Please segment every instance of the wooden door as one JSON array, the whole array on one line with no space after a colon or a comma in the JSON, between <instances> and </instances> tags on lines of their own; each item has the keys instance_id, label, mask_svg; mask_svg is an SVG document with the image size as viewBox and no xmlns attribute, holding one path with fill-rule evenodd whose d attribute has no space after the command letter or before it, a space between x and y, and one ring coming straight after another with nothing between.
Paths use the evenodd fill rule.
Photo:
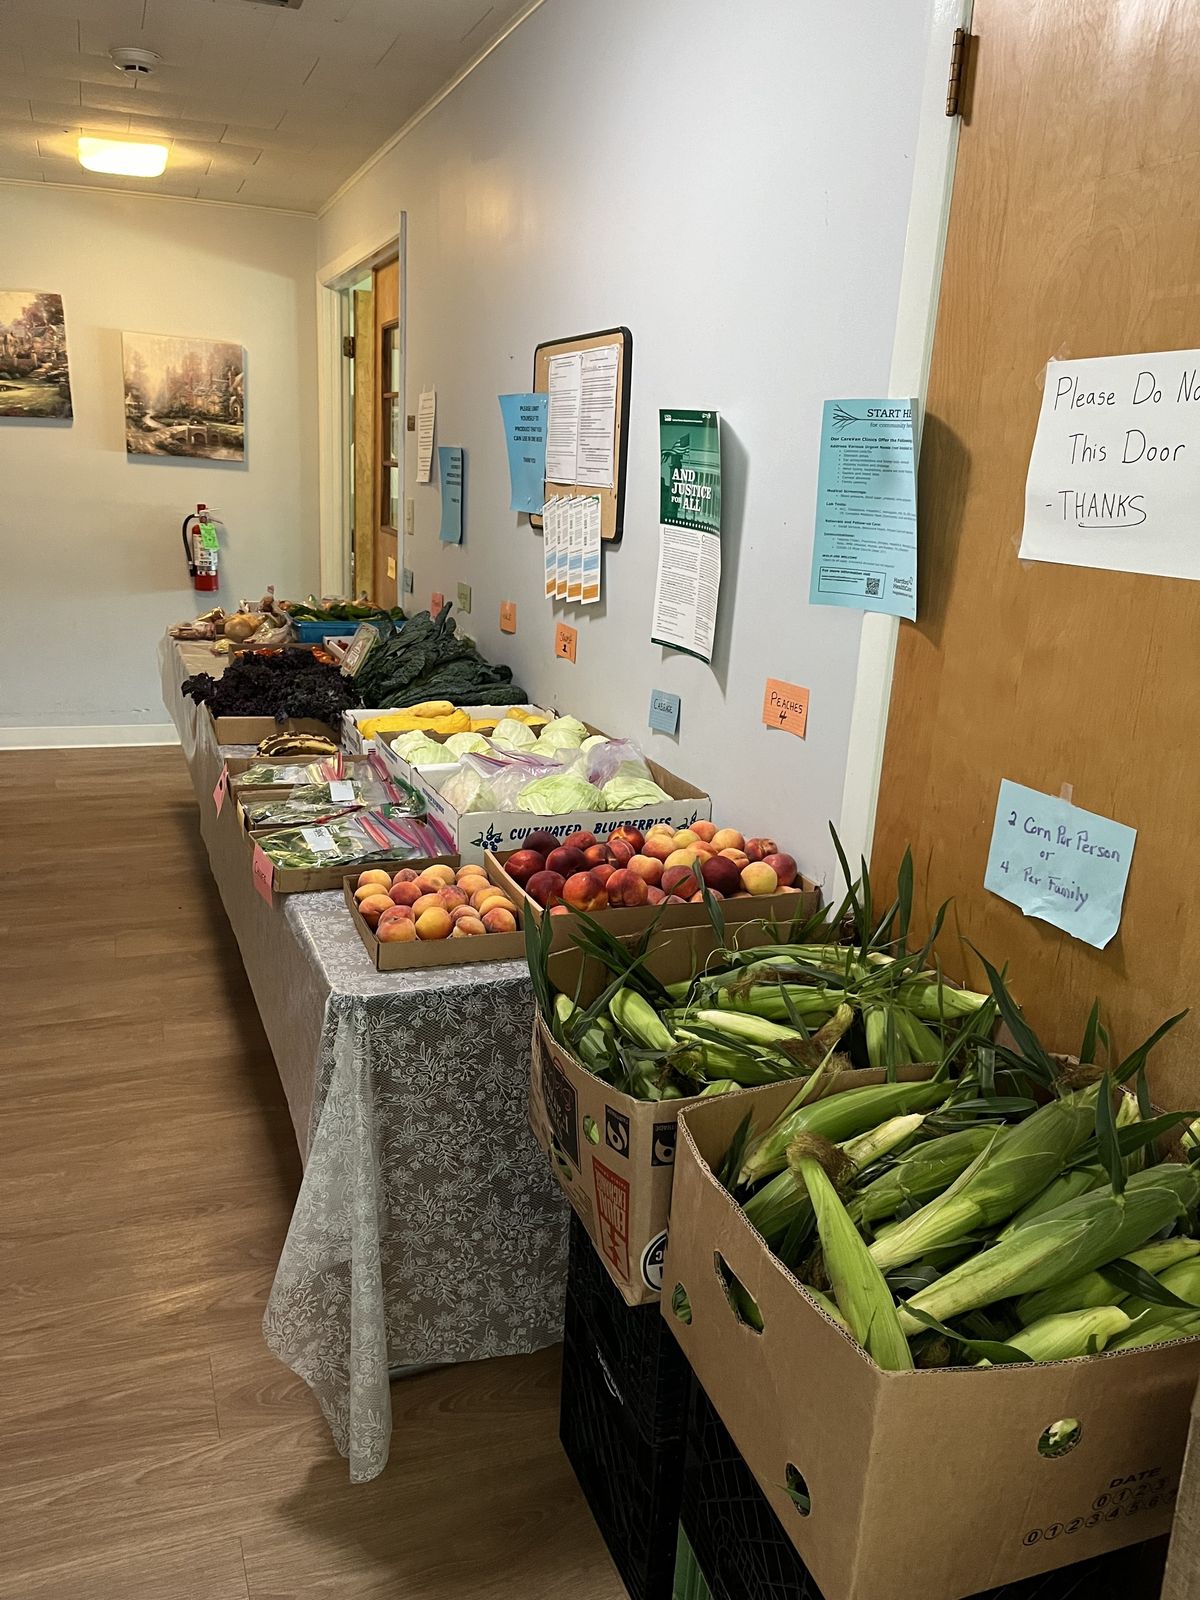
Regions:
<instances>
[{"instance_id":1,"label":"wooden door","mask_svg":"<svg viewBox=\"0 0 1200 1600\"><path fill-rule=\"evenodd\" d=\"M398 261L394 261L374 270L374 372L375 480L374 490L375 528L373 559L373 596L379 604L397 605L399 564L398 535L403 499L402 451L403 445L403 400L401 391Z\"/></svg>"},{"instance_id":2,"label":"wooden door","mask_svg":"<svg viewBox=\"0 0 1200 1600\"><path fill-rule=\"evenodd\" d=\"M948 968L979 980L979 967L954 937L966 935L993 960L1008 960L1014 990L1050 1046L1077 1049L1087 1009L1096 995L1123 1051L1184 1005L1198 1007L1152 1058L1151 1085L1165 1104L1194 1105L1200 1092L1200 924L1193 863L1200 785L1200 749L1193 741L1200 690L1200 583L1018 561L1025 478L1047 360L1200 346L1198 238L1200 8L1191 0L975 0L971 102L960 140L920 465L920 621L900 631L872 865L886 886L910 840L926 909L955 897L944 955ZM1081 943L991 895L981 885L1002 777L1057 795L1069 784L1075 804L1134 826L1138 832L1120 932L1103 952Z\"/></svg>"},{"instance_id":3,"label":"wooden door","mask_svg":"<svg viewBox=\"0 0 1200 1600\"><path fill-rule=\"evenodd\" d=\"M377 507L376 472L376 386L374 287L353 291L354 346L354 395L353 418L354 448L353 594L366 594L376 604L374 560Z\"/></svg>"}]
</instances>

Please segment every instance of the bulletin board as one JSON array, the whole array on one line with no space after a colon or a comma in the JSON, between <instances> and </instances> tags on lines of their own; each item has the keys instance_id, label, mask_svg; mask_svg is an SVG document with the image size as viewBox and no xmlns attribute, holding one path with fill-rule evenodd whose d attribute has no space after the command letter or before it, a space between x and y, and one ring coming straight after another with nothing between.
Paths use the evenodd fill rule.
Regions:
<instances>
[{"instance_id":1,"label":"bulletin board","mask_svg":"<svg viewBox=\"0 0 1200 1600\"><path fill-rule=\"evenodd\" d=\"M618 351L614 428L614 483L611 489L583 484L571 485L544 481L545 499L554 496L600 496L601 540L611 544L619 543L622 538L626 485L632 357L632 336L629 328L617 327L582 336L552 340L540 344L535 348L533 390L539 393L549 393L550 361L552 357L615 345ZM530 516L532 526L541 527L543 520L539 513Z\"/></svg>"}]
</instances>

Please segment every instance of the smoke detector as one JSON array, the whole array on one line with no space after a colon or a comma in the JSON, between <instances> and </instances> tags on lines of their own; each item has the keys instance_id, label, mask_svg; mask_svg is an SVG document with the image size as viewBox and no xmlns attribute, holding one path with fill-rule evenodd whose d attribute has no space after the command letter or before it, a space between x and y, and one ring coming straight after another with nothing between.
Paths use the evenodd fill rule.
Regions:
<instances>
[{"instance_id":1,"label":"smoke detector","mask_svg":"<svg viewBox=\"0 0 1200 1600\"><path fill-rule=\"evenodd\" d=\"M162 60L161 56L152 51L133 47L112 47L109 52L110 59L116 69L128 78L134 80L151 75Z\"/></svg>"}]
</instances>

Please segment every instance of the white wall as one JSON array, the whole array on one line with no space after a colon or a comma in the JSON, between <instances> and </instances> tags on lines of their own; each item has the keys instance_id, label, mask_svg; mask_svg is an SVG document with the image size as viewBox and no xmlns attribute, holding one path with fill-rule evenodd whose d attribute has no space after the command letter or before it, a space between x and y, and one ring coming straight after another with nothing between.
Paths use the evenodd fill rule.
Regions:
<instances>
[{"instance_id":1,"label":"white wall","mask_svg":"<svg viewBox=\"0 0 1200 1600\"><path fill-rule=\"evenodd\" d=\"M926 0L865 0L834 6L814 0L654 0L549 0L329 210L321 221L320 260L344 266L395 228L398 211L407 212L408 411L424 385L438 386L437 441L466 447L465 543L440 548L438 488L408 484L416 503L416 537L406 541L418 604L464 580L474 587L471 627L486 652L510 663L529 692L615 732L636 736L666 766L711 789L719 819L748 833L771 833L821 875L832 865L826 819L839 817L861 624L857 613L807 605L820 410L824 397L887 394L929 19ZM508 510L506 463L496 393L528 388L537 341L625 323L635 338L625 542L606 556L604 606L552 608L542 597L541 536ZM717 651L712 667L652 645L649 635L657 553L658 408L715 406L723 415L726 531ZM767 675L811 688L809 734L803 743L760 724ZM683 696L679 739L649 733L646 712L653 687ZM577 666L552 659L554 621L563 616L579 629ZM498 603L517 600L519 631L513 639L498 633Z\"/></svg>"},{"instance_id":2,"label":"white wall","mask_svg":"<svg viewBox=\"0 0 1200 1600\"><path fill-rule=\"evenodd\" d=\"M309 593L318 583L316 443L315 219L264 210L204 205L166 198L0 184L0 286L61 292L64 301L74 410L72 423L0 420L0 620L7 646L0 681L0 728L163 725L155 652L164 627L218 600L227 606L273 582L281 596ZM121 359L121 329L223 338L246 347L247 455L245 465L125 456ZM218 509L230 532L221 563L221 591L210 600L193 593L184 563L179 524L199 500Z\"/></svg>"}]
</instances>

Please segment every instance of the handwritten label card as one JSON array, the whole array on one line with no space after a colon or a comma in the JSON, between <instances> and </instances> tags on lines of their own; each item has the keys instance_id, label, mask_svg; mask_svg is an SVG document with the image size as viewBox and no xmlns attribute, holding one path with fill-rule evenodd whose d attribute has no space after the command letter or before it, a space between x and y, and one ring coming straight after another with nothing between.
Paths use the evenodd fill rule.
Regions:
<instances>
[{"instance_id":1,"label":"handwritten label card","mask_svg":"<svg viewBox=\"0 0 1200 1600\"><path fill-rule=\"evenodd\" d=\"M514 635L517 630L517 612L516 603L512 601L504 601L500 603L499 614L499 625L502 632Z\"/></svg>"},{"instance_id":2,"label":"handwritten label card","mask_svg":"<svg viewBox=\"0 0 1200 1600\"><path fill-rule=\"evenodd\" d=\"M472 589L470 585L460 582L457 586L457 602L460 612L469 614L471 610L472 598Z\"/></svg>"},{"instance_id":3,"label":"handwritten label card","mask_svg":"<svg viewBox=\"0 0 1200 1600\"><path fill-rule=\"evenodd\" d=\"M573 663L576 661L577 639L577 630L564 623L558 623L556 627L555 644L555 654L557 658L567 660Z\"/></svg>"},{"instance_id":4,"label":"handwritten label card","mask_svg":"<svg viewBox=\"0 0 1200 1600\"><path fill-rule=\"evenodd\" d=\"M273 863L258 844L253 846L252 863L252 875L256 890L269 906L273 906Z\"/></svg>"},{"instance_id":5,"label":"handwritten label card","mask_svg":"<svg viewBox=\"0 0 1200 1600\"><path fill-rule=\"evenodd\" d=\"M1117 932L1136 834L1134 829L1007 780L1002 780L984 880L985 888L1019 907L1025 915L1039 918L1098 948L1104 948Z\"/></svg>"},{"instance_id":6,"label":"handwritten label card","mask_svg":"<svg viewBox=\"0 0 1200 1600\"><path fill-rule=\"evenodd\" d=\"M445 603L445 596L440 592L434 591L431 595L430 611L432 616L436 618L442 609Z\"/></svg>"},{"instance_id":7,"label":"handwritten label card","mask_svg":"<svg viewBox=\"0 0 1200 1600\"><path fill-rule=\"evenodd\" d=\"M656 689L652 691L649 712L649 727L672 735L678 731L681 703L680 696Z\"/></svg>"},{"instance_id":8,"label":"handwritten label card","mask_svg":"<svg viewBox=\"0 0 1200 1600\"><path fill-rule=\"evenodd\" d=\"M805 737L806 733L810 694L809 689L779 680L768 679L765 688L762 717L763 722L767 727L780 728L801 738Z\"/></svg>"},{"instance_id":9,"label":"handwritten label card","mask_svg":"<svg viewBox=\"0 0 1200 1600\"><path fill-rule=\"evenodd\" d=\"M1200 498L1200 349L1048 362L1041 406L1027 477L1024 527L1020 555L1024 559L1200 580L1200 547L1195 536L1197 503Z\"/></svg>"},{"instance_id":10,"label":"handwritten label card","mask_svg":"<svg viewBox=\"0 0 1200 1600\"><path fill-rule=\"evenodd\" d=\"M213 801L216 814L220 816L229 786L229 774L227 766L223 765L213 792Z\"/></svg>"}]
</instances>

